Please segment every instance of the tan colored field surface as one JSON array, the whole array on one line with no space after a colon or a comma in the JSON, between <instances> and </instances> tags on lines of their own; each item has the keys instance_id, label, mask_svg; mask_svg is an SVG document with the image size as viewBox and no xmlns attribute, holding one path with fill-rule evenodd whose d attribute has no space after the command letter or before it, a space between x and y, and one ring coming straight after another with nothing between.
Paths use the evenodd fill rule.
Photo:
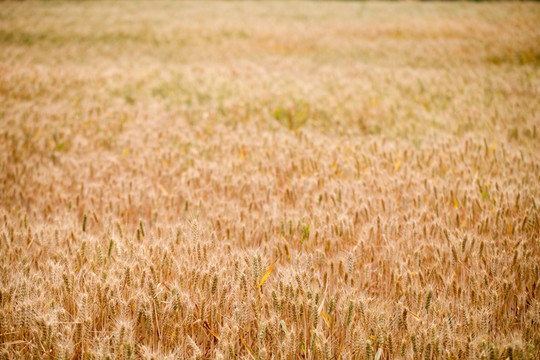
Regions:
<instances>
[{"instance_id":1,"label":"tan colored field surface","mask_svg":"<svg viewBox=\"0 0 540 360\"><path fill-rule=\"evenodd\" d=\"M0 359L186 359L532 359L540 357L540 4L248 2L47 2L39 3L0 3Z\"/></svg>"}]
</instances>

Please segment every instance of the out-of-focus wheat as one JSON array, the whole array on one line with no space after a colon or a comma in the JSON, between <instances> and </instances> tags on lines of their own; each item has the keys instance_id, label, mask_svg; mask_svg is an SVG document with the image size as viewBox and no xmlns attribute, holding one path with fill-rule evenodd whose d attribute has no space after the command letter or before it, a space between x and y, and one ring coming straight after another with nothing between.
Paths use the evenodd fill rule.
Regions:
<instances>
[{"instance_id":1,"label":"out-of-focus wheat","mask_svg":"<svg viewBox=\"0 0 540 360\"><path fill-rule=\"evenodd\" d=\"M99 3L3 3L0 12L0 358L85 359L230 359L358 359L389 358L530 359L540 357L540 194L539 5L531 4L233 3L122 2L105 5Z\"/></svg>"}]
</instances>

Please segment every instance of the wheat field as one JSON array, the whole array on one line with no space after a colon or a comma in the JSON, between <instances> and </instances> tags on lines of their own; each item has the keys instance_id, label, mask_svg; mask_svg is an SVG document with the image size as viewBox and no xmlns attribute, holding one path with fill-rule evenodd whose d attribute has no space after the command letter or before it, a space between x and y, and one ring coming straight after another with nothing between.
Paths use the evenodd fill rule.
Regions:
<instances>
[{"instance_id":1,"label":"wheat field","mask_svg":"<svg viewBox=\"0 0 540 360\"><path fill-rule=\"evenodd\" d=\"M539 359L540 355L540 4L536 3L156 2L1 2L0 7L0 359Z\"/></svg>"}]
</instances>

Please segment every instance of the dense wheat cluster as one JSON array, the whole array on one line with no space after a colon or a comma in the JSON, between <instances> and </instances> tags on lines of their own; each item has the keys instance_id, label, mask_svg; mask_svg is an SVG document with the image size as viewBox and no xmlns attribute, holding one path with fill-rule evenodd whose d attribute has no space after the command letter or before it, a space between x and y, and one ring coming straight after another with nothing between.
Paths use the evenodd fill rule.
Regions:
<instances>
[{"instance_id":1,"label":"dense wheat cluster","mask_svg":"<svg viewBox=\"0 0 540 360\"><path fill-rule=\"evenodd\" d=\"M166 2L1 3L0 10L0 359L531 359L540 357L540 4L307 3Z\"/></svg>"}]
</instances>

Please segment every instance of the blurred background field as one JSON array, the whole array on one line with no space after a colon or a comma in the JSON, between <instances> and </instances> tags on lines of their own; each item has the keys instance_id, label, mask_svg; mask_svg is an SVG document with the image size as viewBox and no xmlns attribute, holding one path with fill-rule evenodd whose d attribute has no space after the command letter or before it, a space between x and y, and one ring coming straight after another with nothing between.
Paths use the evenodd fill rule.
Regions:
<instances>
[{"instance_id":1,"label":"blurred background field","mask_svg":"<svg viewBox=\"0 0 540 360\"><path fill-rule=\"evenodd\" d=\"M540 181L540 5L536 3L304 2L51 2L0 2L0 353L3 358L261 358L357 359L430 358L537 358L540 354L540 224L538 216Z\"/></svg>"}]
</instances>

